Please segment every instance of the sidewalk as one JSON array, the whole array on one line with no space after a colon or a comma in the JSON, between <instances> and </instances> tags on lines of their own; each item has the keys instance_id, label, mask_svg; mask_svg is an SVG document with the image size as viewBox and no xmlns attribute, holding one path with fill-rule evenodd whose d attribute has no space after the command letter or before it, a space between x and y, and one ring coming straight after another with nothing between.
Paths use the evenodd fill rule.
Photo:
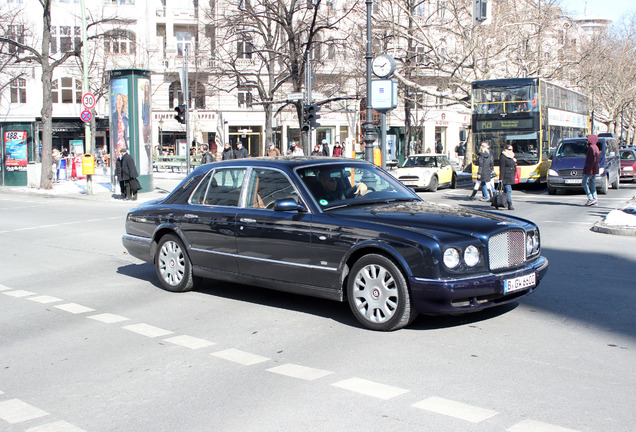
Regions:
<instances>
[{"instance_id":1,"label":"sidewalk","mask_svg":"<svg viewBox=\"0 0 636 432\"><path fill-rule=\"evenodd\" d=\"M636 195L622 208L613 210L608 213L602 220L597 222L591 229L596 232L610 234L628 236L636 236Z\"/></svg>"},{"instance_id":2,"label":"sidewalk","mask_svg":"<svg viewBox=\"0 0 636 432\"><path fill-rule=\"evenodd\" d=\"M0 193L8 193L30 195L35 196L77 198L99 200L117 200L119 197L119 187L117 183L112 190L111 179L108 171L104 174L100 168L100 173L92 176L92 195L87 195L87 182L86 178L77 180L63 180L52 184L53 188L49 190L30 188L26 186L0 186ZM153 181L154 191L147 191L143 190L139 192L138 202L142 202L160 199L164 197L176 187L186 175L185 173L161 172L154 171L153 174Z\"/></svg>"}]
</instances>

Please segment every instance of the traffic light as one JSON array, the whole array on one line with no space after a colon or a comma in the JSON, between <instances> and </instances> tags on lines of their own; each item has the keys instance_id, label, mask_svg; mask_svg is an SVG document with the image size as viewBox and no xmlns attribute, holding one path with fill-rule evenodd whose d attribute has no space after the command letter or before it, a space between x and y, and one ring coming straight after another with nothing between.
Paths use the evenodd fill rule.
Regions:
<instances>
[{"instance_id":1,"label":"traffic light","mask_svg":"<svg viewBox=\"0 0 636 432\"><path fill-rule=\"evenodd\" d=\"M184 124L185 124L185 104L181 104L174 108L177 113L174 117L179 123Z\"/></svg>"},{"instance_id":2,"label":"traffic light","mask_svg":"<svg viewBox=\"0 0 636 432\"><path fill-rule=\"evenodd\" d=\"M303 132L307 132L313 128L319 127L321 125L317 121L321 116L317 113L321 108L317 106L312 104L313 105L304 105L303 124L301 128Z\"/></svg>"}]
</instances>

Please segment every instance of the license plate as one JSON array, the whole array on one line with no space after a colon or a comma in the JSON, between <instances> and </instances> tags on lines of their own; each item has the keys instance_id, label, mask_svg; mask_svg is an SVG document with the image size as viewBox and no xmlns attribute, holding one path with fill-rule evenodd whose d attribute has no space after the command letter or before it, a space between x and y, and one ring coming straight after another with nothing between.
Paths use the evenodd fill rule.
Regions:
<instances>
[{"instance_id":1,"label":"license plate","mask_svg":"<svg viewBox=\"0 0 636 432\"><path fill-rule=\"evenodd\" d=\"M505 294L519 290L522 290L526 288L533 287L536 285L536 273L532 273L527 275L518 277L513 279L508 279L504 280L504 294Z\"/></svg>"},{"instance_id":2,"label":"license plate","mask_svg":"<svg viewBox=\"0 0 636 432\"><path fill-rule=\"evenodd\" d=\"M565 179L565 183L568 184L582 184L582 179Z\"/></svg>"}]
</instances>

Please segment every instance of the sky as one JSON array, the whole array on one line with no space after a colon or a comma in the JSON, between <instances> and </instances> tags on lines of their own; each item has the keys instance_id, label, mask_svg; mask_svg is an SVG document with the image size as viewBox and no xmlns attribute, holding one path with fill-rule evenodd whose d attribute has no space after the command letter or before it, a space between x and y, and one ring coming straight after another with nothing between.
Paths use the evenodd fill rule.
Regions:
<instances>
[{"instance_id":1,"label":"sky","mask_svg":"<svg viewBox=\"0 0 636 432\"><path fill-rule=\"evenodd\" d=\"M598 17L608 18L617 23L621 17L628 12L632 13L636 11L636 3L632 0L561 0L561 5L564 10L570 12L573 16L582 15L585 10L587 15L594 15Z\"/></svg>"}]
</instances>

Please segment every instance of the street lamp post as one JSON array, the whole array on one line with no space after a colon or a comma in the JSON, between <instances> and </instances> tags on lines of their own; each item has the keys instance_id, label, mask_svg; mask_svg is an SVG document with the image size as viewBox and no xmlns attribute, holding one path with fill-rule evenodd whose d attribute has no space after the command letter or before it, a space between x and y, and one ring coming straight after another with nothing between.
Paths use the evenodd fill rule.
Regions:
<instances>
[{"instance_id":1,"label":"street lamp post","mask_svg":"<svg viewBox=\"0 0 636 432\"><path fill-rule=\"evenodd\" d=\"M363 140L365 144L365 160L373 163L373 148L376 138L375 127L373 123L373 116L371 103L372 87L371 69L372 59L372 24L371 26L373 0L366 0L367 14L366 32L367 34L367 45L365 58L366 60L366 116L366 121L362 127L363 131Z\"/></svg>"},{"instance_id":2,"label":"street lamp post","mask_svg":"<svg viewBox=\"0 0 636 432\"><path fill-rule=\"evenodd\" d=\"M160 147L160 151L163 151L163 128L162 130L163 122L163 118L160 118L159 122L159 129Z\"/></svg>"}]
</instances>

